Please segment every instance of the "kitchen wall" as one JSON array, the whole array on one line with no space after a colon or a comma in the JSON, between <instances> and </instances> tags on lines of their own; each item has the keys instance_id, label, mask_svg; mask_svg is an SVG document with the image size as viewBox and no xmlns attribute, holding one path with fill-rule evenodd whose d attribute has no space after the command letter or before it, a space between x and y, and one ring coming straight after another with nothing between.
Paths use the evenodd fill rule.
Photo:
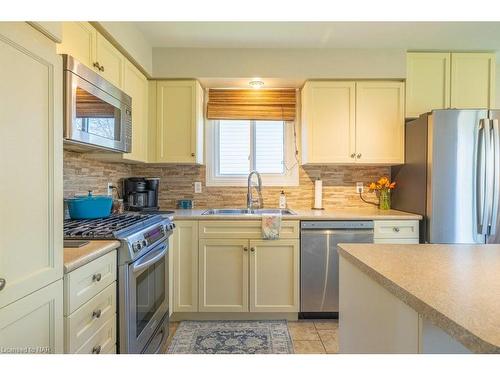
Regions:
<instances>
[{"instance_id":1,"label":"kitchen wall","mask_svg":"<svg viewBox=\"0 0 500 375\"><path fill-rule=\"evenodd\" d=\"M77 194L82 194L91 189L100 194L105 193L107 182L119 183L120 179L130 176L155 176L161 178L160 206L164 209L175 208L177 199L193 199L195 208L220 207L246 207L246 187L205 187L205 167L190 165L161 166L147 165L130 165L119 163L107 163L93 160L84 154L68 151L64 151L64 196L68 197ZM308 166L300 168L300 182L298 187L284 187L289 207L296 209L310 209L313 203L314 181L319 176L323 181L323 197L324 207L328 209L335 209L349 207L371 207L361 201L355 191L355 183L359 181L367 183L383 175L390 175L390 167L327 166ZM281 187L264 187L262 195L265 207L277 207ZM194 181L202 181L203 189L202 194L194 194ZM365 193L366 198L373 198L373 194Z\"/></svg>"}]
</instances>

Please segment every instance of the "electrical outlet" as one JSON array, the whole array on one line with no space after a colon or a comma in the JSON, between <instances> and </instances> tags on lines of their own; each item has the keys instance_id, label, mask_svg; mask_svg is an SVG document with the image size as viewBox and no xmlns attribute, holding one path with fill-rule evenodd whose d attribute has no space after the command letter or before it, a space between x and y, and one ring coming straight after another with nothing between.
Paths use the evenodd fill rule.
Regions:
<instances>
[{"instance_id":1,"label":"electrical outlet","mask_svg":"<svg viewBox=\"0 0 500 375\"><path fill-rule=\"evenodd\" d=\"M201 193L202 191L202 183L200 182L194 182L194 192L197 193Z\"/></svg>"},{"instance_id":2,"label":"electrical outlet","mask_svg":"<svg viewBox=\"0 0 500 375\"><path fill-rule=\"evenodd\" d=\"M112 182L108 182L107 185L107 195L110 196L112 195L113 188L112 190L113 183Z\"/></svg>"},{"instance_id":3,"label":"electrical outlet","mask_svg":"<svg viewBox=\"0 0 500 375\"><path fill-rule=\"evenodd\" d=\"M359 194L364 192L364 186L362 182L357 182L356 185L356 192Z\"/></svg>"}]
</instances>

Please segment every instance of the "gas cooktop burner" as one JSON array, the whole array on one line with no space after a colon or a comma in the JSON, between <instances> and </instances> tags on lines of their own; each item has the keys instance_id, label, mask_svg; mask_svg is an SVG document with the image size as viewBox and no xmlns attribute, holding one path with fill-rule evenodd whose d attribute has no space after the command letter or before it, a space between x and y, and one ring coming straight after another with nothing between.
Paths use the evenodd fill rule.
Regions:
<instances>
[{"instance_id":1,"label":"gas cooktop burner","mask_svg":"<svg viewBox=\"0 0 500 375\"><path fill-rule=\"evenodd\" d=\"M86 238L93 239L116 239L115 232L124 230L140 224L148 222L155 218L159 221L161 220L161 216L156 214L122 213L124 214L115 214L107 218L97 219L73 220L69 219L64 221L64 239L71 239Z\"/></svg>"}]
</instances>

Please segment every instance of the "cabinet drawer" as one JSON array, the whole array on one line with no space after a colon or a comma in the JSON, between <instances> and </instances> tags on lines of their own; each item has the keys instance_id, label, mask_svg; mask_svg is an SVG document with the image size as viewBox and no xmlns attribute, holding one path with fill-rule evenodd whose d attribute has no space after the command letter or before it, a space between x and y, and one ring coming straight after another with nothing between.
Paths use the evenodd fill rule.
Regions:
<instances>
[{"instance_id":1,"label":"cabinet drawer","mask_svg":"<svg viewBox=\"0 0 500 375\"><path fill-rule=\"evenodd\" d=\"M261 220L238 220L234 221L218 220L213 220L209 221L199 221L199 239L222 238L229 238L262 239ZM299 221L291 220L283 220L281 226L280 239L299 239Z\"/></svg>"},{"instance_id":2,"label":"cabinet drawer","mask_svg":"<svg viewBox=\"0 0 500 375\"><path fill-rule=\"evenodd\" d=\"M82 306L69 316L65 318L65 332L66 336L65 349L65 353L73 353L87 341L91 337L96 333L103 324L115 315L116 311L116 282L114 282Z\"/></svg>"},{"instance_id":3,"label":"cabinet drawer","mask_svg":"<svg viewBox=\"0 0 500 375\"><path fill-rule=\"evenodd\" d=\"M374 238L376 239L385 238L389 239L402 238L419 238L419 224L418 220L397 220L391 221L374 221Z\"/></svg>"},{"instance_id":4,"label":"cabinet drawer","mask_svg":"<svg viewBox=\"0 0 500 375\"><path fill-rule=\"evenodd\" d=\"M64 277L65 309L65 316L69 316L73 312L116 280L116 269L117 265L116 250L109 253L65 275Z\"/></svg>"},{"instance_id":5,"label":"cabinet drawer","mask_svg":"<svg viewBox=\"0 0 500 375\"><path fill-rule=\"evenodd\" d=\"M108 353L111 351L116 350L115 345L116 347L116 314L112 314L114 315L100 327L88 341L79 348L76 352L76 354L103 354Z\"/></svg>"}]
</instances>

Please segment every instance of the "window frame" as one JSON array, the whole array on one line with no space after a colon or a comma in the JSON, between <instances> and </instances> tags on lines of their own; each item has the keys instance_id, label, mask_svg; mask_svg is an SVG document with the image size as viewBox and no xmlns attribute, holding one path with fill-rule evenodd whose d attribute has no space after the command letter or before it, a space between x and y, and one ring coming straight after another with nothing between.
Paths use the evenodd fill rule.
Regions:
<instances>
[{"instance_id":1,"label":"window frame","mask_svg":"<svg viewBox=\"0 0 500 375\"><path fill-rule=\"evenodd\" d=\"M208 120L206 132L207 157L206 172L206 186L247 186L247 181L248 175L221 175L219 172L219 120ZM263 186L298 186L299 182L298 167L299 169L298 155L295 155L296 150L295 129L295 122L283 121L284 131L284 156L285 166L283 174L277 174L261 173ZM250 142L250 167L255 164L256 150L255 140L256 132L251 131ZM252 123L260 120L250 120Z\"/></svg>"}]
</instances>

